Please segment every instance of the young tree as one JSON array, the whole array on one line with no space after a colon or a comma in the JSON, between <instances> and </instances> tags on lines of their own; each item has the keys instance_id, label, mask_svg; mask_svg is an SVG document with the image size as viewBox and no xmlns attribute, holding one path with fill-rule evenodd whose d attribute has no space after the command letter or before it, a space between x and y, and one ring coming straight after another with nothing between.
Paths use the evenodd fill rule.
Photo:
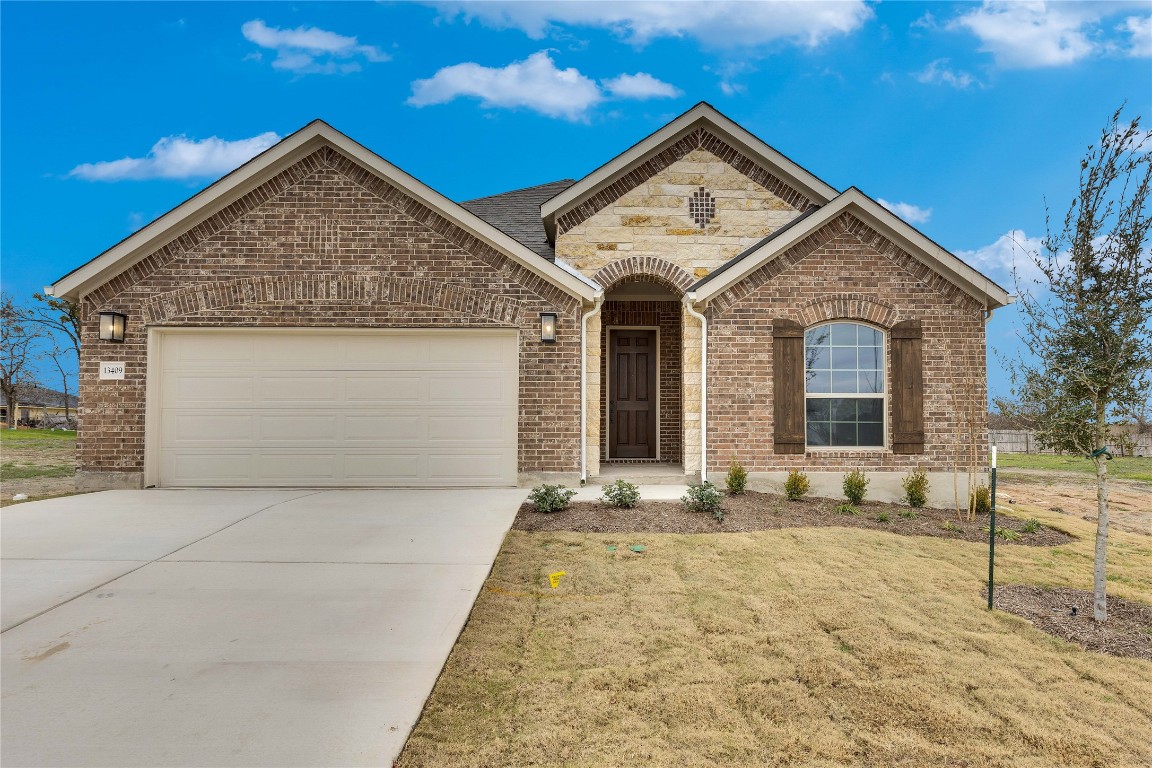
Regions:
<instances>
[{"instance_id":1,"label":"young tree","mask_svg":"<svg viewBox=\"0 0 1152 768\"><path fill-rule=\"evenodd\" d=\"M43 334L35 324L30 324L21 309L14 304L10 295L0 295L0 391L6 402L7 426L14 429L17 423L16 403L23 388L33 383L33 367L37 357L36 346Z\"/></svg>"},{"instance_id":2,"label":"young tree","mask_svg":"<svg viewBox=\"0 0 1152 768\"><path fill-rule=\"evenodd\" d=\"M1013 377L1020 406L1034 422L1038 441L1051 448L1093 458L1096 470L1098 521L1095 550L1093 615L1097 622L1107 620L1105 575L1108 529L1107 441L1109 417L1141 414L1152 390L1149 374L1152 369L1152 257L1147 248L1152 223L1149 200L1152 165L1148 133L1140 128L1139 117L1124 125L1119 121L1123 106L1108 121L1097 144L1089 146L1080 166L1079 190L1057 230L1049 219L1043 253L1031 255L1042 275L1033 291L1016 277L1023 319L1023 338L1033 357L1022 360Z\"/></svg>"},{"instance_id":3,"label":"young tree","mask_svg":"<svg viewBox=\"0 0 1152 768\"><path fill-rule=\"evenodd\" d=\"M77 372L79 370L80 356L81 323L78 307L67 300L38 293L32 295L40 303L23 309L27 320L40 326L52 336L51 351L48 353L62 379L65 398L65 417L70 419L68 399L68 368L61 357L70 351L75 359Z\"/></svg>"}]
</instances>

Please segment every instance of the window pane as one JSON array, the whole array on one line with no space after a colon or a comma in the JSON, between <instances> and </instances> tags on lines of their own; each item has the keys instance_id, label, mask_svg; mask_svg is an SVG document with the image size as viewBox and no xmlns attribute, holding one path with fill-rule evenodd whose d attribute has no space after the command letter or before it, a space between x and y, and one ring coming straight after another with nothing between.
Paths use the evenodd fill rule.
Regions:
<instances>
[{"instance_id":1,"label":"window pane","mask_svg":"<svg viewBox=\"0 0 1152 768\"><path fill-rule=\"evenodd\" d=\"M831 404L831 415L830 420L843 422L850 421L855 421L857 418L857 400L845 398L836 398L828 400Z\"/></svg>"},{"instance_id":2,"label":"window pane","mask_svg":"<svg viewBox=\"0 0 1152 768\"><path fill-rule=\"evenodd\" d=\"M883 412L884 400L877 398L862 398L856 401L857 406L858 420L861 422L883 422Z\"/></svg>"},{"instance_id":3,"label":"window pane","mask_svg":"<svg viewBox=\"0 0 1152 768\"><path fill-rule=\"evenodd\" d=\"M807 426L807 444L813 446L829 446L829 426L828 422L809 422Z\"/></svg>"},{"instance_id":4,"label":"window pane","mask_svg":"<svg viewBox=\"0 0 1152 768\"><path fill-rule=\"evenodd\" d=\"M806 369L828 369L831 367L830 362L830 348L825 346L811 346L806 349L805 356Z\"/></svg>"},{"instance_id":5,"label":"window pane","mask_svg":"<svg viewBox=\"0 0 1152 768\"><path fill-rule=\"evenodd\" d=\"M857 342L857 325L849 323L835 323L830 326L831 332L831 344L834 346L856 346Z\"/></svg>"},{"instance_id":6,"label":"window pane","mask_svg":"<svg viewBox=\"0 0 1152 768\"><path fill-rule=\"evenodd\" d=\"M829 391L839 393L853 393L857 392L857 374L855 370L849 371L831 371L831 390L818 390L821 391ZM809 391L819 391L810 389Z\"/></svg>"},{"instance_id":7,"label":"window pane","mask_svg":"<svg viewBox=\"0 0 1152 768\"><path fill-rule=\"evenodd\" d=\"M829 326L822 326L806 331L805 336L805 342L807 346L827 346L829 342Z\"/></svg>"},{"instance_id":8,"label":"window pane","mask_svg":"<svg viewBox=\"0 0 1152 768\"><path fill-rule=\"evenodd\" d=\"M882 369L882 348L875 346L861 346L859 349L859 366L863 369Z\"/></svg>"},{"instance_id":9,"label":"window pane","mask_svg":"<svg viewBox=\"0 0 1152 768\"><path fill-rule=\"evenodd\" d=\"M812 393L824 393L831 392L831 371L808 371L807 378L806 391Z\"/></svg>"},{"instance_id":10,"label":"window pane","mask_svg":"<svg viewBox=\"0 0 1152 768\"><path fill-rule=\"evenodd\" d=\"M883 381L881 371L869 371L865 370L859 372L858 387L858 391L862 393L883 393Z\"/></svg>"},{"instance_id":11,"label":"window pane","mask_svg":"<svg viewBox=\"0 0 1152 768\"><path fill-rule=\"evenodd\" d=\"M857 363L857 348L832 347L831 352L831 367L835 370L856 370L858 366Z\"/></svg>"},{"instance_id":12,"label":"window pane","mask_svg":"<svg viewBox=\"0 0 1152 768\"><path fill-rule=\"evenodd\" d=\"M831 400L822 398L811 398L806 400L806 417L808 421L830 421L830 406Z\"/></svg>"},{"instance_id":13,"label":"window pane","mask_svg":"<svg viewBox=\"0 0 1152 768\"><path fill-rule=\"evenodd\" d=\"M879 423L869 422L865 423L860 423L858 428L859 432L859 440L858 445L863 446L883 446L883 425Z\"/></svg>"},{"instance_id":14,"label":"window pane","mask_svg":"<svg viewBox=\"0 0 1152 768\"><path fill-rule=\"evenodd\" d=\"M857 425L853 422L832 422L831 441L831 445L836 446L854 446L858 445L857 438Z\"/></svg>"},{"instance_id":15,"label":"window pane","mask_svg":"<svg viewBox=\"0 0 1152 768\"><path fill-rule=\"evenodd\" d=\"M870 328L866 326L858 326L858 332L859 344L862 346L874 345L875 346L881 346L883 337L882 333L875 329Z\"/></svg>"}]
</instances>

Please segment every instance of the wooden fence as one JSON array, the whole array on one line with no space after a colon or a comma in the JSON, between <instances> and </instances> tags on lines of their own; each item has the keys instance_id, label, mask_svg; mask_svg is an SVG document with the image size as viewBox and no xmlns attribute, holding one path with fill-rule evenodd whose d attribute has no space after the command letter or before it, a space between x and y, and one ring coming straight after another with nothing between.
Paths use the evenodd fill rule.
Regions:
<instances>
[{"instance_id":1,"label":"wooden fence","mask_svg":"<svg viewBox=\"0 0 1152 768\"><path fill-rule=\"evenodd\" d=\"M1006 453L1051 454L1056 452L1048 449L1042 450L1033 433L1026 430L989 430L990 444L997 447L998 451ZM1135 435L1135 449L1130 455L1147 457L1152 455L1152 434ZM1112 445L1115 454L1121 455L1125 452L1116 450L1116 446Z\"/></svg>"}]
</instances>

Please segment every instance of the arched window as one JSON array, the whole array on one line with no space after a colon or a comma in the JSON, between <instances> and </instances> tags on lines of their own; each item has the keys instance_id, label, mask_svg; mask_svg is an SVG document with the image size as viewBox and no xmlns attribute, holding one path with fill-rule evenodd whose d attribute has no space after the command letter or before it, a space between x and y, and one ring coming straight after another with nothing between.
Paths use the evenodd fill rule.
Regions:
<instances>
[{"instance_id":1,"label":"arched window","mask_svg":"<svg viewBox=\"0 0 1152 768\"><path fill-rule=\"evenodd\" d=\"M885 373L885 340L883 332L863 324L848 322L831 322L808 329L805 333L805 411L806 443L809 448L836 447L884 447L886 400Z\"/></svg>"}]
</instances>

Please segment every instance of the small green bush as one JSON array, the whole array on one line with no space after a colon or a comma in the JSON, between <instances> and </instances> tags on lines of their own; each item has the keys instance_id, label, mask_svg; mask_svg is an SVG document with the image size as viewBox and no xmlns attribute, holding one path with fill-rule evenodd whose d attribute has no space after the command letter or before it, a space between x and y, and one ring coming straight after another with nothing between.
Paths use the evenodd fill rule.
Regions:
<instances>
[{"instance_id":1,"label":"small green bush","mask_svg":"<svg viewBox=\"0 0 1152 768\"><path fill-rule=\"evenodd\" d=\"M746 487L748 474L744 467L733 457L725 479L728 492L734 495L739 495L744 493Z\"/></svg>"},{"instance_id":2,"label":"small green bush","mask_svg":"<svg viewBox=\"0 0 1152 768\"><path fill-rule=\"evenodd\" d=\"M843 491L846 498L853 504L860 504L865 498L867 491L867 486L870 482L862 470L857 469L844 475L843 487Z\"/></svg>"},{"instance_id":3,"label":"small green bush","mask_svg":"<svg viewBox=\"0 0 1152 768\"><path fill-rule=\"evenodd\" d=\"M844 503L837 506L834 511L838 514L845 515L858 516L861 514L859 509L849 503Z\"/></svg>"},{"instance_id":4,"label":"small green bush","mask_svg":"<svg viewBox=\"0 0 1152 768\"><path fill-rule=\"evenodd\" d=\"M622 479L618 479L613 483L602 487L601 501L615 507L629 509L636 507L640 500L640 493L637 486Z\"/></svg>"},{"instance_id":5,"label":"small green bush","mask_svg":"<svg viewBox=\"0 0 1152 768\"><path fill-rule=\"evenodd\" d=\"M941 527L944 531L958 532L962 530L959 526L954 523L950 521L946 521Z\"/></svg>"},{"instance_id":6,"label":"small green bush","mask_svg":"<svg viewBox=\"0 0 1152 768\"><path fill-rule=\"evenodd\" d=\"M681 500L685 503L689 512L702 512L712 514L718 521L723 522L724 518L724 512L722 508L723 496L710 481L706 481L702 484L689 486L687 493Z\"/></svg>"},{"instance_id":7,"label":"small green bush","mask_svg":"<svg viewBox=\"0 0 1152 768\"><path fill-rule=\"evenodd\" d=\"M991 504L990 490L987 485L980 483L970 497L969 502L969 508L977 514L990 514Z\"/></svg>"},{"instance_id":8,"label":"small green bush","mask_svg":"<svg viewBox=\"0 0 1152 768\"><path fill-rule=\"evenodd\" d=\"M1022 532L1031 534L1039 532L1043 527L1041 523L1035 518L1031 518L1023 523L1021 527Z\"/></svg>"},{"instance_id":9,"label":"small green bush","mask_svg":"<svg viewBox=\"0 0 1152 768\"><path fill-rule=\"evenodd\" d=\"M805 496L810 490L810 483L806 475L802 472L798 470L791 470L785 482L784 487L786 497L790 500L798 500Z\"/></svg>"},{"instance_id":10,"label":"small green bush","mask_svg":"<svg viewBox=\"0 0 1152 768\"><path fill-rule=\"evenodd\" d=\"M890 517L889 513L885 511L881 511L876 515L876 520L880 522L885 522L885 523L890 521Z\"/></svg>"},{"instance_id":11,"label":"small green bush","mask_svg":"<svg viewBox=\"0 0 1152 768\"><path fill-rule=\"evenodd\" d=\"M544 513L553 513L567 508L572 498L576 496L577 492L560 485L543 484L534 488L527 499L536 507L537 511Z\"/></svg>"},{"instance_id":12,"label":"small green bush","mask_svg":"<svg viewBox=\"0 0 1152 768\"><path fill-rule=\"evenodd\" d=\"M913 509L905 509L898 512L900 517L908 519L915 519L919 517L919 513Z\"/></svg>"},{"instance_id":13,"label":"small green bush","mask_svg":"<svg viewBox=\"0 0 1152 768\"><path fill-rule=\"evenodd\" d=\"M1017 531L1004 527L997 527L995 534L997 538L1007 541L1015 542L1020 541L1022 537ZM990 529L986 526L983 530L986 532Z\"/></svg>"},{"instance_id":14,"label":"small green bush","mask_svg":"<svg viewBox=\"0 0 1152 768\"><path fill-rule=\"evenodd\" d=\"M929 480L926 471L919 466L911 472L902 482L905 499L912 508L921 508L926 504L929 488Z\"/></svg>"}]
</instances>

